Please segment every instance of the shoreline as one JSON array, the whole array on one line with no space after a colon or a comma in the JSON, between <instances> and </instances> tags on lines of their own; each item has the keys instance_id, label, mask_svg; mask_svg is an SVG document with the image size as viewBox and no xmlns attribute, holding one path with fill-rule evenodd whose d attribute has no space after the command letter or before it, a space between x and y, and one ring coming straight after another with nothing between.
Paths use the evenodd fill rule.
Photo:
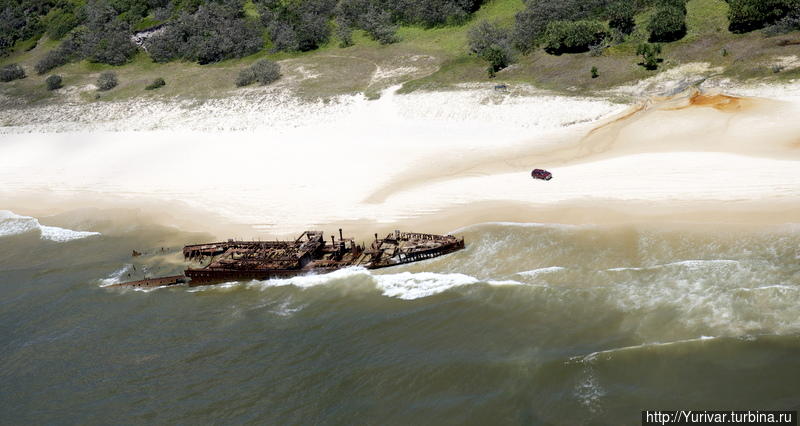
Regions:
<instances>
[{"instance_id":1,"label":"shoreline","mask_svg":"<svg viewBox=\"0 0 800 426\"><path fill-rule=\"evenodd\" d=\"M800 112L800 86L789 89L766 87L761 94L783 96L739 98L713 90L702 92L692 88L671 97L651 98L627 107L600 100L540 94L510 97L490 91L431 92L396 95L396 85L376 101L351 101L321 106L292 127L281 127L285 123L260 117L265 126L240 131L214 130L99 131L56 133L0 134L0 195L5 201L0 207L31 216L55 214L88 206L101 209L129 209L168 218L157 222L215 235L290 236L307 228L348 224L357 229L371 224L369 232L421 226L425 232L445 232L474 223L500 221L609 224L684 220L704 223L738 221L756 224L799 222L800 180L800 126L784 118ZM530 180L529 170L536 167L550 169L556 177L548 183ZM211 110L201 108L185 111L201 122ZM304 115L293 107L277 113ZM253 103L252 118L265 111Z\"/></svg>"}]
</instances>

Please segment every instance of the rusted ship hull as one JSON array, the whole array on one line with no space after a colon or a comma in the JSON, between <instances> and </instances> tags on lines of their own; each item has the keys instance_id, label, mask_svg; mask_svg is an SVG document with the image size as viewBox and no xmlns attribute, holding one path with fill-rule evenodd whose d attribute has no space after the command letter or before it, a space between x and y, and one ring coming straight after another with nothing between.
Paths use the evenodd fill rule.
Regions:
<instances>
[{"instance_id":1,"label":"rusted ship hull","mask_svg":"<svg viewBox=\"0 0 800 426\"><path fill-rule=\"evenodd\" d=\"M332 236L329 244L324 240L322 232L307 231L294 241L229 241L185 246L183 252L185 259L208 264L200 267L186 269L184 276L156 278L114 285L130 287L157 287L187 283L191 286L207 285L225 282L289 278L300 275L323 274L349 267L362 267L368 269L378 269L430 259L460 250L465 247L464 240L448 235L395 232L382 239L376 238L368 247L364 244L356 244L352 238L344 238L340 229L338 240Z\"/></svg>"}]
</instances>

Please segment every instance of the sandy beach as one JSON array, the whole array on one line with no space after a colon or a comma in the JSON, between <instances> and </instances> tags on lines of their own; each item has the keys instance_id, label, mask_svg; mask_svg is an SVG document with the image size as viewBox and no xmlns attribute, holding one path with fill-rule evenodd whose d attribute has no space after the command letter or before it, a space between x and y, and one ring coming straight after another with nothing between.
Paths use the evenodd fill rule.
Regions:
<instances>
[{"instance_id":1,"label":"sandy beach","mask_svg":"<svg viewBox=\"0 0 800 426\"><path fill-rule=\"evenodd\" d=\"M800 115L800 86L736 88L728 82L715 82L702 90L688 89L669 97L649 96L631 104L614 103L600 98L576 98L528 91L514 96L483 88L395 95L395 86L374 102L355 96L326 103L300 104L286 99L249 105L245 97L228 116L233 99L214 101L179 119L156 122L151 118L164 113L155 106L107 105L106 118L87 130L75 131L81 120L62 117L45 123L27 122L8 111L0 140L0 193L4 207L21 214L51 214L85 206L134 208L173 224L220 234L235 232L249 236L289 235L306 228L348 224L356 235L367 222L382 228L418 224L433 232L447 232L476 221L504 220L597 223L643 219L676 220L795 221L793 205L800 199L800 122L790 118ZM535 167L548 168L556 178L548 182L531 180L529 173ZM447 221L436 220L437 212Z\"/></svg>"}]
</instances>

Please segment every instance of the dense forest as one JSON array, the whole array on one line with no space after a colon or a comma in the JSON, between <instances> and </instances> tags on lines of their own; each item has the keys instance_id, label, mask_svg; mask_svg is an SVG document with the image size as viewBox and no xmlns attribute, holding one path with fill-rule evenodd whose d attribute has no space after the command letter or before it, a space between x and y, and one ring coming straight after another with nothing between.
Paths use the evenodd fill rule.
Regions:
<instances>
[{"instance_id":1,"label":"dense forest","mask_svg":"<svg viewBox=\"0 0 800 426\"><path fill-rule=\"evenodd\" d=\"M0 0L0 55L5 55L19 42L44 35L60 42L35 65L35 72L42 74L67 63L80 60L116 65L125 64L142 48L155 61L189 60L203 64L249 55L263 49L275 51L310 51L333 41L344 47L353 44L353 31L360 30L383 45L399 41L396 30L401 25L432 27L460 25L468 21L484 0L86 0ZM651 10L645 29L651 43L668 43L681 39L686 33L686 0L525 0L525 9L516 14L514 25L504 26L487 21L472 25L468 35L470 51L488 62L490 74L512 63L514 58L540 48L553 54L597 51L624 40L636 27L635 15L645 10ZM728 0L730 31L740 33L759 30L773 35L800 29L800 0ZM131 37L135 32L153 29L139 46Z\"/></svg>"}]
</instances>

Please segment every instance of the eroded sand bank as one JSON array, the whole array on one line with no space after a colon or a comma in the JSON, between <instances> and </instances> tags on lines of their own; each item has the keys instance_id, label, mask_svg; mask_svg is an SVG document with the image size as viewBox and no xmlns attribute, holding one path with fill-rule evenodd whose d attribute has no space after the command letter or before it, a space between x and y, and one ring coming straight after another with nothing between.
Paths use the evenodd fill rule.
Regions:
<instances>
[{"instance_id":1,"label":"eroded sand bank","mask_svg":"<svg viewBox=\"0 0 800 426\"><path fill-rule=\"evenodd\" d=\"M82 206L144 208L148 214L163 209L168 223L224 234L234 229L242 235L286 235L308 227L347 224L357 234L365 223L382 227L420 225L427 231L446 232L475 221L502 220L597 223L643 219L791 222L800 196L800 124L800 104L788 101L689 90L671 98L655 98L628 107L599 100L546 96L516 97L507 101L492 93L461 93L394 95L390 90L380 100L337 107L335 118L281 129L263 127L248 131L140 131L7 134L0 137L0 175L2 206L24 214L55 212ZM556 177L550 182L533 181L528 174L533 167L547 167Z\"/></svg>"}]
</instances>

